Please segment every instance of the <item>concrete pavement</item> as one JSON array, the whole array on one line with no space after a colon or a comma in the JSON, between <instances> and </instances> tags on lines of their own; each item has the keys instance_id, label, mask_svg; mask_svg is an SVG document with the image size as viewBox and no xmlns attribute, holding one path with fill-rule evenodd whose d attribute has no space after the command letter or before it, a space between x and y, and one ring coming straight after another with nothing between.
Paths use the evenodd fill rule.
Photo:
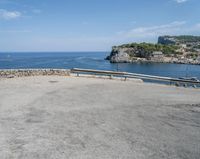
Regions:
<instances>
[{"instance_id":1,"label":"concrete pavement","mask_svg":"<svg viewBox=\"0 0 200 159\"><path fill-rule=\"evenodd\" d=\"M182 88L160 85L129 81L123 81L77 77L39 76L37 77L29 77L0 80L0 158L5 159L96 159L158 159L162 158L169 159L200 159L200 93L199 89Z\"/></svg>"}]
</instances>

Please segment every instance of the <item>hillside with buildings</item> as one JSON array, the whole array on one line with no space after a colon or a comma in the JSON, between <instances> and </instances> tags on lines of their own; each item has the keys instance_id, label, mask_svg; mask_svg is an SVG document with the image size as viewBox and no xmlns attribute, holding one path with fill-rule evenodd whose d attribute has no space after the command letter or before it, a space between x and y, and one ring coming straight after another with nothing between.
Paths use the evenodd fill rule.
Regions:
<instances>
[{"instance_id":1,"label":"hillside with buildings","mask_svg":"<svg viewBox=\"0 0 200 159\"><path fill-rule=\"evenodd\" d=\"M106 59L111 61L109 62L114 63L121 63L142 62L151 62L170 63L191 64L200 64L200 37L198 36L161 36L158 38L158 42L157 44L147 43L135 43L125 44L118 46L113 46L112 49L111 54Z\"/></svg>"}]
</instances>

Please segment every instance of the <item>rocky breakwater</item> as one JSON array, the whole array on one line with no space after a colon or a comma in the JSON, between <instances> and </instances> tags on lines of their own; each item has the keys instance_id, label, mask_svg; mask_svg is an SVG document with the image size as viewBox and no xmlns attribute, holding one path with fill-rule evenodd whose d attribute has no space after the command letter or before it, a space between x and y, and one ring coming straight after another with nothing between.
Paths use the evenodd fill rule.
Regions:
<instances>
[{"instance_id":1,"label":"rocky breakwater","mask_svg":"<svg viewBox=\"0 0 200 159\"><path fill-rule=\"evenodd\" d=\"M70 74L70 70L62 69L5 69L1 70L0 71L0 78L11 78L18 77L35 76L49 76L53 75L62 76L69 76Z\"/></svg>"}]
</instances>

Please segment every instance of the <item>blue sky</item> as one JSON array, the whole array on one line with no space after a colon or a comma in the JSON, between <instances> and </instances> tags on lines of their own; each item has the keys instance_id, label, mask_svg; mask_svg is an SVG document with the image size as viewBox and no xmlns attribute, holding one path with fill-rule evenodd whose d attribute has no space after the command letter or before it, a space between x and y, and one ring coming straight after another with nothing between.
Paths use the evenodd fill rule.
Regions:
<instances>
[{"instance_id":1,"label":"blue sky","mask_svg":"<svg viewBox=\"0 0 200 159\"><path fill-rule=\"evenodd\" d=\"M129 42L156 42L159 35L176 35L185 34L200 35L200 0L0 0L0 51L83 51L109 51L113 45L116 45Z\"/></svg>"}]
</instances>

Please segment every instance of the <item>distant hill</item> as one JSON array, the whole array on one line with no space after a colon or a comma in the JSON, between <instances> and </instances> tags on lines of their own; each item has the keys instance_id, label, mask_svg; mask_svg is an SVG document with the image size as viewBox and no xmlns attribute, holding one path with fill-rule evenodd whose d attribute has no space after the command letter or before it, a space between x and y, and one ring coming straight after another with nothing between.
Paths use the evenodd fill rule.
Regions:
<instances>
[{"instance_id":1,"label":"distant hill","mask_svg":"<svg viewBox=\"0 0 200 159\"><path fill-rule=\"evenodd\" d=\"M180 35L182 36L160 36L158 39L158 44L164 44L166 45L173 44L171 45L175 44L173 45L184 44L190 44L192 43L198 45L200 44L200 36L184 35Z\"/></svg>"}]
</instances>

